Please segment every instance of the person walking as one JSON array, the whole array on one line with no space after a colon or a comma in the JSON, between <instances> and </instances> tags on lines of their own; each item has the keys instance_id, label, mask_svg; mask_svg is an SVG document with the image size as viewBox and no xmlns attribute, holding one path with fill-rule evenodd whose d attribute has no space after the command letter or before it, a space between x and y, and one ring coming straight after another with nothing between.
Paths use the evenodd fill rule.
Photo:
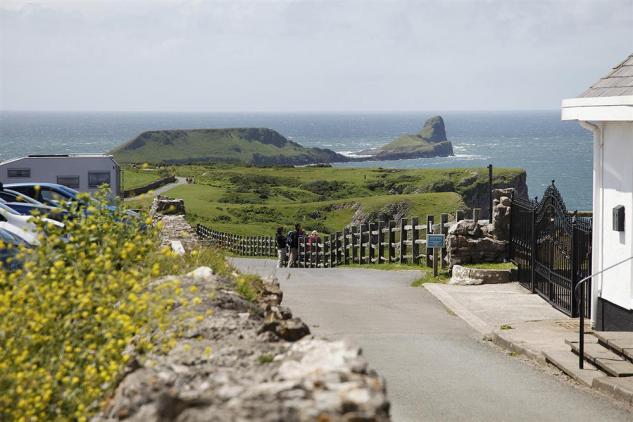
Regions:
<instances>
[{"instance_id":1,"label":"person walking","mask_svg":"<svg viewBox=\"0 0 633 422\"><path fill-rule=\"evenodd\" d=\"M277 268L281 268L285 266L286 261L286 257L287 243L286 238L283 233L283 227L278 227L276 231L276 244L278 255L278 259Z\"/></svg>"},{"instance_id":2,"label":"person walking","mask_svg":"<svg viewBox=\"0 0 633 422\"><path fill-rule=\"evenodd\" d=\"M287 241L287 245L290 250L288 261L288 268L297 266L298 257L299 238L305 235L302 229L301 224L297 223L295 226L295 230L288 233Z\"/></svg>"}]
</instances>

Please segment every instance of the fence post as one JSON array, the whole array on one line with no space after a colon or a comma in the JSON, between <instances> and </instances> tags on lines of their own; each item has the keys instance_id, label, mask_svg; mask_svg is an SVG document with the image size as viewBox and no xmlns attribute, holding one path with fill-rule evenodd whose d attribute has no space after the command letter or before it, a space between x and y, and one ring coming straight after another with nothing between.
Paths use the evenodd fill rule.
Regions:
<instances>
[{"instance_id":1,"label":"fence post","mask_svg":"<svg viewBox=\"0 0 633 422\"><path fill-rule=\"evenodd\" d=\"M324 263L324 267L331 267L332 246L331 243L332 235L327 235L324 239L327 239L327 242L324 240L324 255L323 259Z\"/></svg>"},{"instance_id":2,"label":"fence post","mask_svg":"<svg viewBox=\"0 0 633 422\"><path fill-rule=\"evenodd\" d=\"M406 218L405 220L404 218L400 220L400 226L399 249L399 263L404 265L405 261L404 261L406 254L406 246L405 242L406 238L406 232L405 228L406 222Z\"/></svg>"},{"instance_id":3,"label":"fence post","mask_svg":"<svg viewBox=\"0 0 633 422\"><path fill-rule=\"evenodd\" d=\"M465 214L463 210L458 210L456 211L456 215L455 222L456 222L464 220L464 214Z\"/></svg>"},{"instance_id":4,"label":"fence post","mask_svg":"<svg viewBox=\"0 0 633 422\"><path fill-rule=\"evenodd\" d=\"M368 246L368 264L372 264L375 256L375 249L374 240L375 238L373 232L374 232L376 228L376 224L372 222L373 223L369 223L368 230L367 242Z\"/></svg>"},{"instance_id":5,"label":"fence post","mask_svg":"<svg viewBox=\"0 0 633 422\"><path fill-rule=\"evenodd\" d=\"M356 263L356 255L357 257L356 250L356 236L357 226L351 226L350 229L350 260L351 264Z\"/></svg>"},{"instance_id":6,"label":"fence post","mask_svg":"<svg viewBox=\"0 0 633 422\"><path fill-rule=\"evenodd\" d=\"M444 269L447 267L446 257L447 255L446 243L446 239L448 235L448 231L449 227L447 227L448 219L448 214L444 213L442 214L441 215L440 221L441 227L441 233L445 235L445 245L443 249L442 247L441 254L441 268Z\"/></svg>"},{"instance_id":7,"label":"fence post","mask_svg":"<svg viewBox=\"0 0 633 422\"><path fill-rule=\"evenodd\" d=\"M433 259L433 249L429 248L426 248L426 254L425 252L426 262L426 266L428 267L432 267L433 265L432 261ZM434 216L432 215L427 215L427 229L426 231L427 235L433 233Z\"/></svg>"},{"instance_id":8,"label":"fence post","mask_svg":"<svg viewBox=\"0 0 633 422\"><path fill-rule=\"evenodd\" d=\"M336 232L335 235L335 249L336 247L335 256L335 266L336 266L340 265L342 256L341 245L341 232Z\"/></svg>"},{"instance_id":9,"label":"fence post","mask_svg":"<svg viewBox=\"0 0 633 422\"><path fill-rule=\"evenodd\" d=\"M318 239L315 239L314 245L313 247L315 254L315 268L319 268L319 267L321 263L321 255L322 251Z\"/></svg>"},{"instance_id":10,"label":"fence post","mask_svg":"<svg viewBox=\"0 0 633 422\"><path fill-rule=\"evenodd\" d=\"M367 226L366 224L360 224L359 227L359 250L358 263L360 264L364 264L365 258L365 247L363 243L364 236Z\"/></svg>"},{"instance_id":11,"label":"fence post","mask_svg":"<svg viewBox=\"0 0 633 422\"><path fill-rule=\"evenodd\" d=\"M387 235L388 243L388 263L395 262L396 257L395 254L395 231L396 221L387 221L388 231L388 237Z\"/></svg>"},{"instance_id":12,"label":"fence post","mask_svg":"<svg viewBox=\"0 0 633 422\"><path fill-rule=\"evenodd\" d=\"M349 254L348 247L348 240L349 228L345 227L343 231L343 235L342 244L343 265L347 265L348 263L348 258Z\"/></svg>"},{"instance_id":13,"label":"fence post","mask_svg":"<svg viewBox=\"0 0 633 422\"><path fill-rule=\"evenodd\" d=\"M479 221L481 213L481 209L479 208L473 208L473 217L472 217L474 222L475 222Z\"/></svg>"},{"instance_id":14,"label":"fence post","mask_svg":"<svg viewBox=\"0 0 633 422\"><path fill-rule=\"evenodd\" d=\"M419 219L415 217L411 219L412 231L411 242L412 240L412 260L413 264L419 264L419 246L418 242L419 236L419 229L417 228Z\"/></svg>"},{"instance_id":15,"label":"fence post","mask_svg":"<svg viewBox=\"0 0 633 422\"><path fill-rule=\"evenodd\" d=\"M299 240L299 244L301 252L300 256L299 257L300 265L303 269L307 267L307 253L305 240L305 236L301 236Z\"/></svg>"},{"instance_id":16,"label":"fence post","mask_svg":"<svg viewBox=\"0 0 633 422\"><path fill-rule=\"evenodd\" d=\"M379 264L383 264L384 254L384 232L383 234L384 226L384 222L378 220L377 225L377 229L378 233L377 240L377 261L375 261Z\"/></svg>"}]
</instances>

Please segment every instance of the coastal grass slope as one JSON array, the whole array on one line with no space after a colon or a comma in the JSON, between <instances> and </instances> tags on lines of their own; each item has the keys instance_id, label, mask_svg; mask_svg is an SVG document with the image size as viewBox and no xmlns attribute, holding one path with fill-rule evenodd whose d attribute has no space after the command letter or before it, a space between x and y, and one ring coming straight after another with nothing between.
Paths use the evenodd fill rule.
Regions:
<instances>
[{"instance_id":1,"label":"coastal grass slope","mask_svg":"<svg viewBox=\"0 0 633 422\"><path fill-rule=\"evenodd\" d=\"M220 165L208 166L191 165L174 167L177 176L194 177L195 183L178 186L165 194L184 199L190 223L201 223L222 231L250 236L270 235L279 224L288 228L298 222L308 229L328 233L339 231L352 222L417 217L425 218L427 214L434 215L438 220L441 213L453 213L458 209L481 206L477 201L487 201L487 169L401 169L314 167L255 167ZM518 169L495 169L494 185L500 187L516 187L520 189L525 186L525 171ZM140 206L150 203L148 199L135 203Z\"/></svg>"}]
</instances>

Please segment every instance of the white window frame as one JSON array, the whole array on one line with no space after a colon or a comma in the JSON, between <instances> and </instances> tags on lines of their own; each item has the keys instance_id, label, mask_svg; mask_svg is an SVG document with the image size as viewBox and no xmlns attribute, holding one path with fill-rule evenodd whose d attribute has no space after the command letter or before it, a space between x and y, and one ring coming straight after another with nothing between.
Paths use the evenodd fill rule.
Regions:
<instances>
[{"instance_id":1,"label":"white window frame","mask_svg":"<svg viewBox=\"0 0 633 422\"><path fill-rule=\"evenodd\" d=\"M97 188L103 184L108 184L106 185L111 186L111 172L107 171L101 171L103 172L96 171L94 172L88 172L88 184L89 188ZM95 176L93 175L107 175L108 177L108 181L106 182L101 182L97 184L92 183L91 176Z\"/></svg>"}]
</instances>

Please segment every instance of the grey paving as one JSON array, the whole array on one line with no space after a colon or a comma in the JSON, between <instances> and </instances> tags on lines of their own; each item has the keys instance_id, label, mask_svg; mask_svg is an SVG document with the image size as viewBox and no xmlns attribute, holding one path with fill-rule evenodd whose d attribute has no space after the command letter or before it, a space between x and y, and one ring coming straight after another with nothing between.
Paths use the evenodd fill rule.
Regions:
<instances>
[{"instance_id":1,"label":"grey paving","mask_svg":"<svg viewBox=\"0 0 633 422\"><path fill-rule=\"evenodd\" d=\"M605 398L556 379L549 374L502 353L480 340L481 335L450 312L425 289L409 287L417 273L354 269L274 269L274 261L257 259L234 259L234 264L243 271L265 275L276 273L283 287L285 303L309 324L314 333L326 337L347 339L361 346L371 365L386 378L394 421L594 421L601 420L618 421L633 420L632 415Z\"/></svg>"},{"instance_id":2,"label":"grey paving","mask_svg":"<svg viewBox=\"0 0 633 422\"><path fill-rule=\"evenodd\" d=\"M184 177L176 177L176 182L171 183L163 186L152 191L155 196L157 195L161 195L174 188L180 185L186 184L186 178Z\"/></svg>"}]
</instances>

